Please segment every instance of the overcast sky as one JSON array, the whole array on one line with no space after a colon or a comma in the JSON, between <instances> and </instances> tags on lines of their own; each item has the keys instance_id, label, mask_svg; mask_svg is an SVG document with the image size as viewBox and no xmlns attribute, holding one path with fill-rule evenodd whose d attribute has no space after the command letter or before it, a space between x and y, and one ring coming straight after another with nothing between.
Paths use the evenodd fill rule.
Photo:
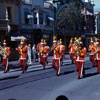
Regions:
<instances>
[{"instance_id":1,"label":"overcast sky","mask_svg":"<svg viewBox=\"0 0 100 100\"><path fill-rule=\"evenodd\" d=\"M95 11L100 11L100 0L94 0L95 6Z\"/></svg>"}]
</instances>

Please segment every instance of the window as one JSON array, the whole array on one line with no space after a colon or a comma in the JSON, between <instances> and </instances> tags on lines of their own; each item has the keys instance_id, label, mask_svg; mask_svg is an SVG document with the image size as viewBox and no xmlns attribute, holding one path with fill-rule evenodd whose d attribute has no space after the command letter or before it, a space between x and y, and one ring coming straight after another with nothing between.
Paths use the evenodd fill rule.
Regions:
<instances>
[{"instance_id":1,"label":"window","mask_svg":"<svg viewBox=\"0 0 100 100\"><path fill-rule=\"evenodd\" d=\"M34 24L37 24L37 16L35 12L34 15Z\"/></svg>"},{"instance_id":2,"label":"window","mask_svg":"<svg viewBox=\"0 0 100 100\"><path fill-rule=\"evenodd\" d=\"M11 22L12 19L11 8L12 7L7 7L7 10L8 18Z\"/></svg>"},{"instance_id":3,"label":"window","mask_svg":"<svg viewBox=\"0 0 100 100\"><path fill-rule=\"evenodd\" d=\"M30 15L29 11L25 11L24 14L25 24L29 24L28 14L29 15Z\"/></svg>"},{"instance_id":4,"label":"window","mask_svg":"<svg viewBox=\"0 0 100 100\"><path fill-rule=\"evenodd\" d=\"M48 15L47 14L46 19L47 25L50 26L50 21L48 17L50 16Z\"/></svg>"},{"instance_id":5,"label":"window","mask_svg":"<svg viewBox=\"0 0 100 100\"><path fill-rule=\"evenodd\" d=\"M40 13L39 16L39 24L43 24L43 14Z\"/></svg>"}]
</instances>

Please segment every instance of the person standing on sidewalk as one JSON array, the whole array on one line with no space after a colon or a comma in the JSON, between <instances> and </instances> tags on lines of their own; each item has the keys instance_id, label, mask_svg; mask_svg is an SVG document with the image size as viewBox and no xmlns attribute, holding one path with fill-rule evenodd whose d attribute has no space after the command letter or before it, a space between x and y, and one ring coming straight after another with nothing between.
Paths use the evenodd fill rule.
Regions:
<instances>
[{"instance_id":1,"label":"person standing on sidewalk","mask_svg":"<svg viewBox=\"0 0 100 100\"><path fill-rule=\"evenodd\" d=\"M27 51L28 55L27 53L28 59L28 63L31 64L32 64L31 59L31 44L29 42L28 47L28 53Z\"/></svg>"},{"instance_id":2,"label":"person standing on sidewalk","mask_svg":"<svg viewBox=\"0 0 100 100\"><path fill-rule=\"evenodd\" d=\"M6 73L7 72L9 68L8 67L8 58L11 53L10 49L7 45L6 40L4 40L3 45L3 49L5 50L3 54L3 64L5 67L4 73Z\"/></svg>"},{"instance_id":3,"label":"person standing on sidewalk","mask_svg":"<svg viewBox=\"0 0 100 100\"><path fill-rule=\"evenodd\" d=\"M33 62L36 62L36 45L34 44L32 48L33 60Z\"/></svg>"},{"instance_id":4,"label":"person standing on sidewalk","mask_svg":"<svg viewBox=\"0 0 100 100\"><path fill-rule=\"evenodd\" d=\"M20 47L19 47L15 49L19 52L20 56L19 61L20 59L20 65L22 68L22 73L23 73L27 70L28 66L26 62L27 55L28 49L28 48L23 38L20 43Z\"/></svg>"}]
</instances>

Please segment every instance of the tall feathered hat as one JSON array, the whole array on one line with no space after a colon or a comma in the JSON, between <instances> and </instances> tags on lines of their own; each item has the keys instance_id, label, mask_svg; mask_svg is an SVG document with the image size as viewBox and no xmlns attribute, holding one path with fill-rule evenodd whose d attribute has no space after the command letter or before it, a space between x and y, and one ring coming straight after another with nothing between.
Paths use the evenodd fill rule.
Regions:
<instances>
[{"instance_id":1,"label":"tall feathered hat","mask_svg":"<svg viewBox=\"0 0 100 100\"><path fill-rule=\"evenodd\" d=\"M99 39L95 38L95 42L98 42L98 40Z\"/></svg>"},{"instance_id":2,"label":"tall feathered hat","mask_svg":"<svg viewBox=\"0 0 100 100\"><path fill-rule=\"evenodd\" d=\"M3 43L3 45L6 45L6 40L4 40Z\"/></svg>"},{"instance_id":3,"label":"tall feathered hat","mask_svg":"<svg viewBox=\"0 0 100 100\"><path fill-rule=\"evenodd\" d=\"M43 43L44 41L42 38L41 40L41 44L45 44Z\"/></svg>"},{"instance_id":4,"label":"tall feathered hat","mask_svg":"<svg viewBox=\"0 0 100 100\"><path fill-rule=\"evenodd\" d=\"M70 42L73 42L73 38L72 39L71 37Z\"/></svg>"},{"instance_id":5,"label":"tall feathered hat","mask_svg":"<svg viewBox=\"0 0 100 100\"><path fill-rule=\"evenodd\" d=\"M46 40L44 40L44 44L46 44Z\"/></svg>"},{"instance_id":6,"label":"tall feathered hat","mask_svg":"<svg viewBox=\"0 0 100 100\"><path fill-rule=\"evenodd\" d=\"M77 38L77 37L75 37L74 39L76 42Z\"/></svg>"},{"instance_id":7,"label":"tall feathered hat","mask_svg":"<svg viewBox=\"0 0 100 100\"><path fill-rule=\"evenodd\" d=\"M62 39L60 39L60 43L62 43Z\"/></svg>"},{"instance_id":8,"label":"tall feathered hat","mask_svg":"<svg viewBox=\"0 0 100 100\"><path fill-rule=\"evenodd\" d=\"M80 42L82 39L80 36L79 38Z\"/></svg>"},{"instance_id":9,"label":"tall feathered hat","mask_svg":"<svg viewBox=\"0 0 100 100\"><path fill-rule=\"evenodd\" d=\"M53 43L57 42L56 37L57 36L53 36Z\"/></svg>"},{"instance_id":10,"label":"tall feathered hat","mask_svg":"<svg viewBox=\"0 0 100 100\"><path fill-rule=\"evenodd\" d=\"M23 39L22 38L20 44L24 44L25 40Z\"/></svg>"},{"instance_id":11,"label":"tall feathered hat","mask_svg":"<svg viewBox=\"0 0 100 100\"><path fill-rule=\"evenodd\" d=\"M91 37L90 41L91 40L90 42L93 43L93 38Z\"/></svg>"}]
</instances>

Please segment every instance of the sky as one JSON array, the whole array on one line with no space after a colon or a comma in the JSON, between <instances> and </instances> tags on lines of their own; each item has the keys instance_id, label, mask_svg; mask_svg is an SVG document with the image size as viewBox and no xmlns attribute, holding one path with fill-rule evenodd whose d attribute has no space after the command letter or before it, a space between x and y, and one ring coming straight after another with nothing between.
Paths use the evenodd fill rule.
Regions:
<instances>
[{"instance_id":1,"label":"sky","mask_svg":"<svg viewBox=\"0 0 100 100\"><path fill-rule=\"evenodd\" d=\"M94 0L95 5L94 10L96 11L100 11L100 0Z\"/></svg>"}]
</instances>

